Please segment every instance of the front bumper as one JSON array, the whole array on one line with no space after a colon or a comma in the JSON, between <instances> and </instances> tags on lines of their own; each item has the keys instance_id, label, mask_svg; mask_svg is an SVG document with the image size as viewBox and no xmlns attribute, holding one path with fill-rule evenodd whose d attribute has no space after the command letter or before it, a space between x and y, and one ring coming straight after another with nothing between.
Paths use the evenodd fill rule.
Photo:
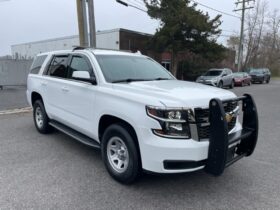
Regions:
<instances>
[{"instance_id":1,"label":"front bumper","mask_svg":"<svg viewBox=\"0 0 280 210\"><path fill-rule=\"evenodd\" d=\"M191 139L185 140L178 140L163 138L154 135L150 129L146 128L140 128L139 144L141 153L142 166L144 170L159 173L174 173L191 172L205 168L206 171L211 174L220 175L226 167L238 160L242 157L251 155L253 152L257 141L258 129L258 124L257 113L254 101L250 95L244 95L246 96L235 99L234 100L243 102L243 127L238 121L235 127L229 134L228 130L227 117L223 107L222 102L218 99L212 99L210 102L210 137L209 141L199 141Z\"/></svg>"},{"instance_id":2,"label":"front bumper","mask_svg":"<svg viewBox=\"0 0 280 210\"><path fill-rule=\"evenodd\" d=\"M251 80L253 82L263 82L264 81L264 77L252 77Z\"/></svg>"}]
</instances>

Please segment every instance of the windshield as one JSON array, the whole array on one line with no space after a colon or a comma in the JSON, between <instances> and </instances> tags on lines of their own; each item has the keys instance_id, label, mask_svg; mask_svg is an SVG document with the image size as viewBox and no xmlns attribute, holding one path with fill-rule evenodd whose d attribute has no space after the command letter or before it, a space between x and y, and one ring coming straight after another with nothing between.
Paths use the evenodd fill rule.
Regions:
<instances>
[{"instance_id":1,"label":"windshield","mask_svg":"<svg viewBox=\"0 0 280 210\"><path fill-rule=\"evenodd\" d=\"M254 69L250 71L250 74L262 74L263 72L263 70L261 69Z\"/></svg>"},{"instance_id":2,"label":"windshield","mask_svg":"<svg viewBox=\"0 0 280 210\"><path fill-rule=\"evenodd\" d=\"M204 75L205 76L218 76L223 72L220 70L209 70L211 71L207 71Z\"/></svg>"},{"instance_id":3,"label":"windshield","mask_svg":"<svg viewBox=\"0 0 280 210\"><path fill-rule=\"evenodd\" d=\"M234 73L234 77L237 78L243 78L244 76L244 74L242 73Z\"/></svg>"},{"instance_id":4,"label":"windshield","mask_svg":"<svg viewBox=\"0 0 280 210\"><path fill-rule=\"evenodd\" d=\"M174 79L169 72L160 65L151 59L144 57L129 56L113 55L96 55L96 57L100 66L104 76L107 82L121 82L144 81L157 80Z\"/></svg>"}]
</instances>

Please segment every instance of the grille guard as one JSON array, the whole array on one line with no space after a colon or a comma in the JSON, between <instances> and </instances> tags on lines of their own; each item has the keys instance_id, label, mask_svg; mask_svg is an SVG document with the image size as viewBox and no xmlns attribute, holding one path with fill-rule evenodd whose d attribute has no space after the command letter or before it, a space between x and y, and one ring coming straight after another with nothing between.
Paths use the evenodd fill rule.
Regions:
<instances>
[{"instance_id":1,"label":"grille guard","mask_svg":"<svg viewBox=\"0 0 280 210\"><path fill-rule=\"evenodd\" d=\"M225 168L231 165L242 158L242 157L249 156L253 153L257 143L258 135L258 115L256 106L254 100L252 96L248 94L244 94L243 96L230 100L221 101L220 99L215 98L211 100L209 105L210 113L209 119L210 123L210 132L209 147L208 158L206 162L205 172L218 176L224 172ZM228 135L228 124L226 120L226 114L222 103L231 102L236 102L242 102L243 120L242 126L242 130ZM234 145L233 148L229 146Z\"/></svg>"}]
</instances>

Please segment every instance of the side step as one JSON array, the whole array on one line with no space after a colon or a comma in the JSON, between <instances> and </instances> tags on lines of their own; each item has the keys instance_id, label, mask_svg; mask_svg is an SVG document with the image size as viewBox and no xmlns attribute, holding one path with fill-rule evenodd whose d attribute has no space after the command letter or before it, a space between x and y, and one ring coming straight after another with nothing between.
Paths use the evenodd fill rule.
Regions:
<instances>
[{"instance_id":1,"label":"side step","mask_svg":"<svg viewBox=\"0 0 280 210\"><path fill-rule=\"evenodd\" d=\"M91 147L95 148L100 149L100 144L96 141L83 134L72 129L67 126L64 125L56 121L50 121L49 124L50 125L60 131L71 137L80 142L90 147Z\"/></svg>"}]
</instances>

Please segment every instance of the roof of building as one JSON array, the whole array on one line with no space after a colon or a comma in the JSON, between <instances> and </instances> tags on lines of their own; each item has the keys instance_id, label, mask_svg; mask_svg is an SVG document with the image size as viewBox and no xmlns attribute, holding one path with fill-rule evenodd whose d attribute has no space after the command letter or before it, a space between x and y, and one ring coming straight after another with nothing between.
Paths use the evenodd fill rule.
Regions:
<instances>
[{"instance_id":1,"label":"roof of building","mask_svg":"<svg viewBox=\"0 0 280 210\"><path fill-rule=\"evenodd\" d=\"M73 35L71 36L67 36L55 38L42 40L31 42L22 43L18 44L10 45L13 46L26 45L40 43L44 43L53 41L57 41L61 40L77 38L80 37L77 35ZM117 28L115 29L106 30L98 31L96 33L97 35L102 34L117 32L125 32L137 34L145 36L154 36L151 34L146 33L130 30L121 28Z\"/></svg>"}]
</instances>

